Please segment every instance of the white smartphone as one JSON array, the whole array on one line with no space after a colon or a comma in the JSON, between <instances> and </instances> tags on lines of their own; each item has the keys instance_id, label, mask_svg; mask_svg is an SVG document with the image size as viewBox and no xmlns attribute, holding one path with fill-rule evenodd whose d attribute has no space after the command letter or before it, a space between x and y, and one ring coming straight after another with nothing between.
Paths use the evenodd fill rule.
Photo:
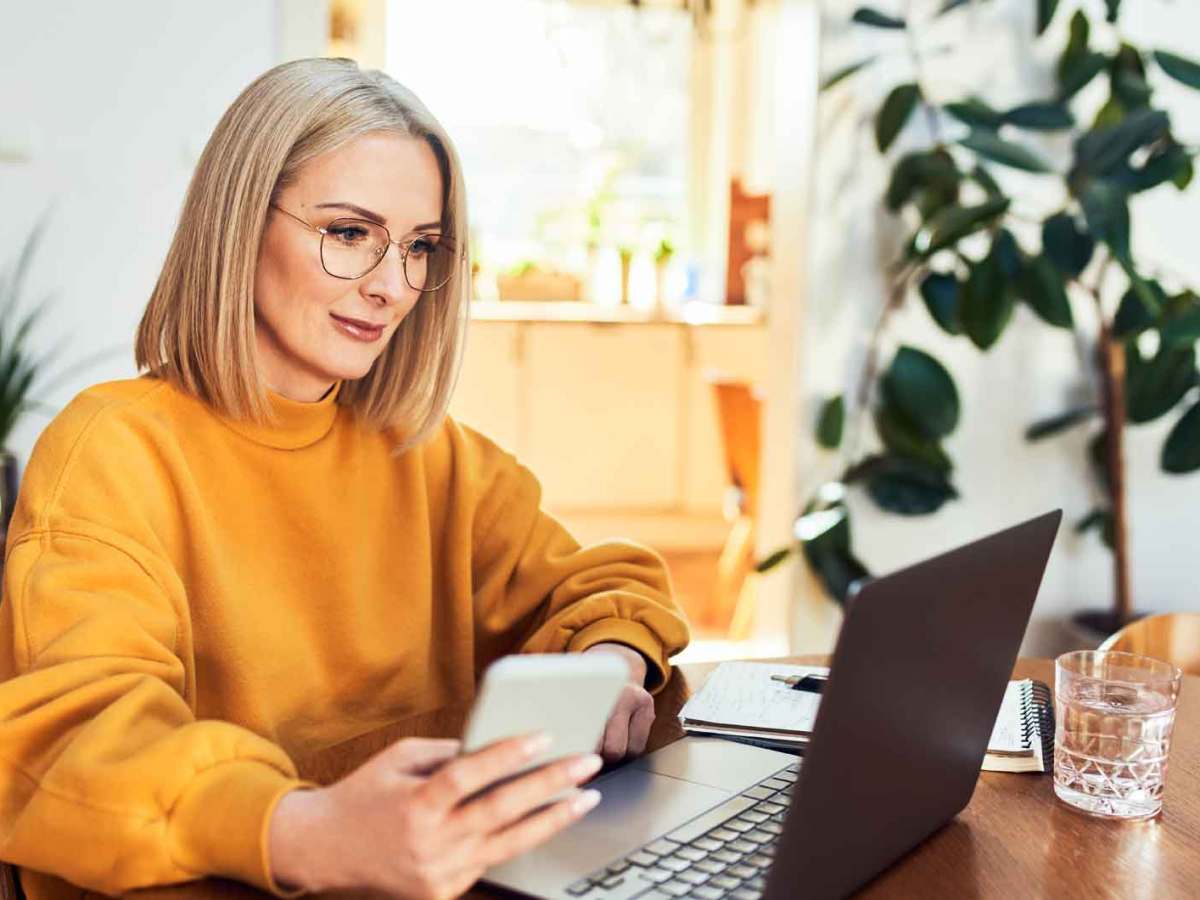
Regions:
<instances>
[{"instance_id":1,"label":"white smartphone","mask_svg":"<svg viewBox=\"0 0 1200 900\"><path fill-rule=\"evenodd\" d=\"M515 654L498 660L486 670L463 736L462 752L471 752L499 740L536 731L547 732L552 742L548 750L523 770L527 771L564 756L595 752L600 742L608 719L629 676L628 665L618 656L606 653Z\"/></svg>"}]
</instances>

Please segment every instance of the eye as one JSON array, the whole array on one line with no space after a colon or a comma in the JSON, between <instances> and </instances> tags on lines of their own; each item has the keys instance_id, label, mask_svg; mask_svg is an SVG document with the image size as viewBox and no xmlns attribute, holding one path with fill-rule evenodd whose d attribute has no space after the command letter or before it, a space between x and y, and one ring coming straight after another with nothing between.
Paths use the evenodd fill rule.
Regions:
<instances>
[{"instance_id":1,"label":"eye","mask_svg":"<svg viewBox=\"0 0 1200 900\"><path fill-rule=\"evenodd\" d=\"M327 232L329 236L346 245L351 245L364 242L369 238L370 233L367 228L360 225L348 224L336 224L329 227Z\"/></svg>"},{"instance_id":2,"label":"eye","mask_svg":"<svg viewBox=\"0 0 1200 900\"><path fill-rule=\"evenodd\" d=\"M419 258L432 254L438 247L437 241L428 236L419 236L412 241L410 245L409 252Z\"/></svg>"}]
</instances>

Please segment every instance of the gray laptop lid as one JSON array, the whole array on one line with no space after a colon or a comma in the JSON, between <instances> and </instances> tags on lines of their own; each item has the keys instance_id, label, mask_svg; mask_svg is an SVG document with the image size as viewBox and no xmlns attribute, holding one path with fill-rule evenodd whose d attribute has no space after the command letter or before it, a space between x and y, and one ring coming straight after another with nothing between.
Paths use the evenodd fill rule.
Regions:
<instances>
[{"instance_id":1,"label":"gray laptop lid","mask_svg":"<svg viewBox=\"0 0 1200 900\"><path fill-rule=\"evenodd\" d=\"M768 881L766 899L842 897L862 885L947 822L968 803L977 781L983 757L1062 516L1055 511L864 585L851 596L814 729Z\"/></svg>"}]
</instances>

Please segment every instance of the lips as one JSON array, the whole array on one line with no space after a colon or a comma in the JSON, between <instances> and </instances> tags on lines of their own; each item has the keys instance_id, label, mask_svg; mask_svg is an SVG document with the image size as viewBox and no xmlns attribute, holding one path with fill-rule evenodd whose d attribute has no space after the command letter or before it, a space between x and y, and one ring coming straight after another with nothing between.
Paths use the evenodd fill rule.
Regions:
<instances>
[{"instance_id":1,"label":"lips","mask_svg":"<svg viewBox=\"0 0 1200 900\"><path fill-rule=\"evenodd\" d=\"M339 316L331 313L331 317L339 330L342 334L360 342L371 343L377 341L383 336L385 324L376 323Z\"/></svg>"}]
</instances>

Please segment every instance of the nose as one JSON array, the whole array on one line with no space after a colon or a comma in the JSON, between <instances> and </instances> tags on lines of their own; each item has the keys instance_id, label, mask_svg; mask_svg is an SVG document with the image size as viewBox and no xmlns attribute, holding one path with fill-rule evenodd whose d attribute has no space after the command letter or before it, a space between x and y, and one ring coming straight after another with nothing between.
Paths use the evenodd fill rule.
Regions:
<instances>
[{"instance_id":1,"label":"nose","mask_svg":"<svg viewBox=\"0 0 1200 900\"><path fill-rule=\"evenodd\" d=\"M405 279L403 253L400 247L390 243L385 249L384 254L375 268L365 276L363 290L383 306L404 302L414 292Z\"/></svg>"}]
</instances>

